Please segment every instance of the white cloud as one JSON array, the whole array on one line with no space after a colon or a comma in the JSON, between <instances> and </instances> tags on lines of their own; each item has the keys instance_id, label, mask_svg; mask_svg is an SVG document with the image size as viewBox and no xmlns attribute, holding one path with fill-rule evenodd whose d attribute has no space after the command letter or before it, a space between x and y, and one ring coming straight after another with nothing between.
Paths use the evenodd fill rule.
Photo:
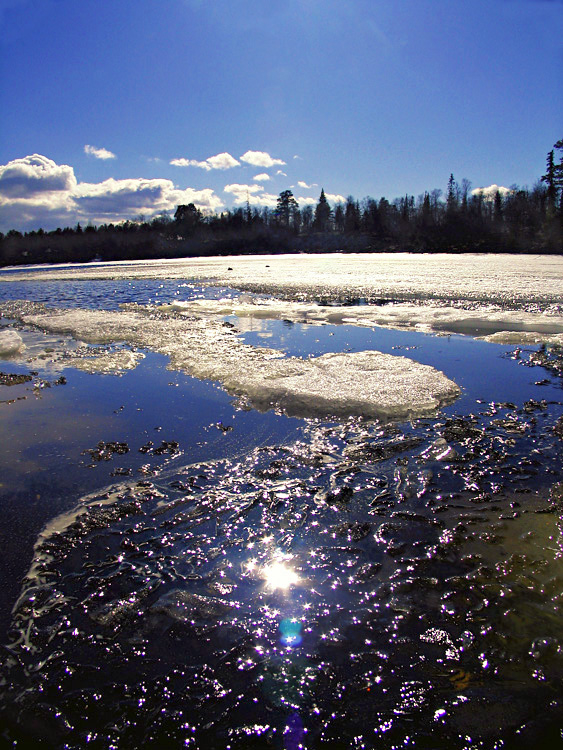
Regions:
<instances>
[{"instance_id":1,"label":"white cloud","mask_svg":"<svg viewBox=\"0 0 563 750\"><path fill-rule=\"evenodd\" d=\"M42 228L47 229L88 221L96 223L107 222L117 222L143 214L149 218L165 210L171 210L180 204L193 203L205 213L214 212L225 204L211 189L196 190L191 188L180 189L169 179L150 179L136 178L116 180L111 178L100 183L77 183L72 167L58 164L43 156L35 154L0 166L0 226L3 231L11 228L22 229Z\"/></svg>"},{"instance_id":2,"label":"white cloud","mask_svg":"<svg viewBox=\"0 0 563 750\"><path fill-rule=\"evenodd\" d=\"M99 148L89 145L85 145L84 148L85 153L94 157L102 160L115 159L116 155L112 152L104 148Z\"/></svg>"},{"instance_id":3,"label":"white cloud","mask_svg":"<svg viewBox=\"0 0 563 750\"><path fill-rule=\"evenodd\" d=\"M303 160L302 157L296 154L296 155L293 156L293 159L296 160Z\"/></svg>"},{"instance_id":4,"label":"white cloud","mask_svg":"<svg viewBox=\"0 0 563 750\"><path fill-rule=\"evenodd\" d=\"M178 189L171 180L134 178L117 180L111 178L101 183L79 183L73 198L80 214L93 221L118 221L124 218L131 218L139 214L149 216L174 208L180 204L194 203L199 209L212 212L224 204L212 189L195 190L191 188Z\"/></svg>"},{"instance_id":5,"label":"white cloud","mask_svg":"<svg viewBox=\"0 0 563 750\"><path fill-rule=\"evenodd\" d=\"M184 158L176 158L169 161L170 165L181 167L185 167L194 166L209 170L211 167L205 162L201 162L196 160L192 160Z\"/></svg>"},{"instance_id":6,"label":"white cloud","mask_svg":"<svg viewBox=\"0 0 563 750\"><path fill-rule=\"evenodd\" d=\"M212 156L203 161L194 160L194 159L179 158L171 160L170 164L174 166L185 167L197 167L208 171L217 169L220 170L225 170L241 165L238 161L227 152L223 152L214 156Z\"/></svg>"},{"instance_id":7,"label":"white cloud","mask_svg":"<svg viewBox=\"0 0 563 750\"><path fill-rule=\"evenodd\" d=\"M493 201L497 191L504 197L512 192L509 188L492 184L491 186L478 188L471 191L471 195L476 195L481 194L485 200Z\"/></svg>"},{"instance_id":8,"label":"white cloud","mask_svg":"<svg viewBox=\"0 0 563 750\"><path fill-rule=\"evenodd\" d=\"M268 181L272 178L266 173L262 173L253 177L253 180L258 181Z\"/></svg>"},{"instance_id":9,"label":"white cloud","mask_svg":"<svg viewBox=\"0 0 563 750\"><path fill-rule=\"evenodd\" d=\"M233 195L235 204L242 204L248 202L250 205L276 207L277 203L277 196L272 194L264 193L264 186L253 184L249 185L243 184L232 184L225 186L224 191Z\"/></svg>"},{"instance_id":10,"label":"white cloud","mask_svg":"<svg viewBox=\"0 0 563 750\"><path fill-rule=\"evenodd\" d=\"M254 166L269 168L278 165L283 165L287 163L280 159L273 158L266 152L249 150L239 158L243 161Z\"/></svg>"},{"instance_id":11,"label":"white cloud","mask_svg":"<svg viewBox=\"0 0 563 750\"><path fill-rule=\"evenodd\" d=\"M0 229L5 232L10 229L26 230L42 228L47 229L53 229L74 224L78 221L76 214L76 208L70 193L60 191L34 195L30 198L16 198L6 199L0 196Z\"/></svg>"},{"instance_id":12,"label":"white cloud","mask_svg":"<svg viewBox=\"0 0 563 750\"><path fill-rule=\"evenodd\" d=\"M58 165L50 159L38 154L33 155L11 161L5 165L0 165L0 198L22 198L27 199L31 194L40 193L66 191L72 190L77 183L73 168L67 165Z\"/></svg>"},{"instance_id":13,"label":"white cloud","mask_svg":"<svg viewBox=\"0 0 563 750\"><path fill-rule=\"evenodd\" d=\"M334 203L345 203L347 199L343 196L338 194L333 194L325 193L325 196L328 201Z\"/></svg>"},{"instance_id":14,"label":"white cloud","mask_svg":"<svg viewBox=\"0 0 563 750\"><path fill-rule=\"evenodd\" d=\"M238 166L240 166L239 162L227 152L224 152L211 157L206 160L212 169L217 169L224 170Z\"/></svg>"},{"instance_id":15,"label":"white cloud","mask_svg":"<svg viewBox=\"0 0 563 750\"><path fill-rule=\"evenodd\" d=\"M264 191L264 187L256 184L239 184L235 183L224 186L224 192L231 194L235 197L235 201L238 203L246 201L248 195L249 196Z\"/></svg>"},{"instance_id":16,"label":"white cloud","mask_svg":"<svg viewBox=\"0 0 563 750\"><path fill-rule=\"evenodd\" d=\"M318 198L310 197L305 197L301 196L296 198L296 199L301 206L309 205L316 206L318 202ZM332 203L345 203L346 199L342 196L338 194L325 193L325 196L328 201Z\"/></svg>"},{"instance_id":17,"label":"white cloud","mask_svg":"<svg viewBox=\"0 0 563 750\"><path fill-rule=\"evenodd\" d=\"M298 186L304 189L310 189L318 186L318 184L314 183L310 185L303 181L298 181Z\"/></svg>"},{"instance_id":18,"label":"white cloud","mask_svg":"<svg viewBox=\"0 0 563 750\"><path fill-rule=\"evenodd\" d=\"M287 177L287 174L281 170L277 170L276 173L277 176L282 176Z\"/></svg>"},{"instance_id":19,"label":"white cloud","mask_svg":"<svg viewBox=\"0 0 563 750\"><path fill-rule=\"evenodd\" d=\"M249 197L249 201L250 205L267 207L274 208L277 206L278 196L273 194L265 193L260 194Z\"/></svg>"}]
</instances>

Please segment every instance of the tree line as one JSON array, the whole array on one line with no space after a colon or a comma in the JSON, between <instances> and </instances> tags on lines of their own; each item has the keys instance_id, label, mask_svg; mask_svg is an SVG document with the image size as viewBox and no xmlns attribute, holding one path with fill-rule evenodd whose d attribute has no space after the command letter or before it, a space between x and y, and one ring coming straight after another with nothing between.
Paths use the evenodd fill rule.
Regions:
<instances>
[{"instance_id":1,"label":"tree line","mask_svg":"<svg viewBox=\"0 0 563 750\"><path fill-rule=\"evenodd\" d=\"M142 217L126 222L61 228L47 232L41 229L24 233L12 230L0 235L0 266L36 263L77 262L183 257L227 254L297 252L362 251L563 253L563 142L561 138L547 155L546 171L531 189L513 186L509 189L471 190L471 184L465 179L458 183L451 174L445 192L437 189L416 196L407 194L390 202L384 196L378 200L368 197L358 201L352 196L332 207L322 189L317 204L300 207L291 190L281 191L275 207L253 207L247 202L245 206L206 216L193 204L178 206L173 217L163 214L147 222Z\"/></svg>"}]
</instances>

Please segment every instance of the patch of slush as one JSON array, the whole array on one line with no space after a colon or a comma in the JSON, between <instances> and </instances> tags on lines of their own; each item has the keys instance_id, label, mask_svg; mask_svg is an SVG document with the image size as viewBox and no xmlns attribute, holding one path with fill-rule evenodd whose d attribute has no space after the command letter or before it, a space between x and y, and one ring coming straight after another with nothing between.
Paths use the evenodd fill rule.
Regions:
<instances>
[{"instance_id":1,"label":"patch of slush","mask_svg":"<svg viewBox=\"0 0 563 750\"><path fill-rule=\"evenodd\" d=\"M257 255L129 262L52 267L33 271L33 281L49 280L160 278L210 281L234 288L300 299L311 299L322 294L333 300L343 296L368 299L385 298L396 300L468 300L514 308L525 307L534 302L543 306L555 305L560 308L562 301L563 255L458 254L438 253L433 254L385 253L333 254ZM30 272L0 274L0 281L25 281L30 279Z\"/></svg>"},{"instance_id":2,"label":"patch of slush","mask_svg":"<svg viewBox=\"0 0 563 750\"><path fill-rule=\"evenodd\" d=\"M67 368L72 367L86 372L118 375L127 370L134 369L144 354L126 349L111 351L104 347L92 347L81 341L77 341L67 336L64 337L43 331L24 329L17 331L8 329L0 332L0 357L7 359L14 363L36 371L43 377L52 377L60 374ZM6 345L2 346L4 340Z\"/></svg>"},{"instance_id":3,"label":"patch of slush","mask_svg":"<svg viewBox=\"0 0 563 750\"><path fill-rule=\"evenodd\" d=\"M11 357L21 353L25 348L22 338L16 331L10 330L0 330L0 357Z\"/></svg>"},{"instance_id":4,"label":"patch of slush","mask_svg":"<svg viewBox=\"0 0 563 750\"><path fill-rule=\"evenodd\" d=\"M83 371L91 373L112 374L117 374L134 369L145 355L141 352L133 351L126 349L117 351L111 352L105 352L98 356L81 358L72 361L72 366Z\"/></svg>"},{"instance_id":5,"label":"patch of slush","mask_svg":"<svg viewBox=\"0 0 563 750\"><path fill-rule=\"evenodd\" d=\"M563 344L563 315L551 314L521 310L505 310L497 305L483 305L475 309L430 303L418 304L411 302L353 306L337 305L320 305L312 303L268 299L245 295L235 299L178 301L161 307L163 309L184 314L235 315L240 319L281 319L312 324L348 324L360 326L389 328L424 332L457 333L467 334L497 343L511 344L554 343Z\"/></svg>"},{"instance_id":6,"label":"patch of slush","mask_svg":"<svg viewBox=\"0 0 563 750\"><path fill-rule=\"evenodd\" d=\"M259 410L278 408L293 416L343 416L353 414L382 418L399 419L432 414L442 405L454 401L460 394L460 388L440 371L407 358L370 351L326 355L304 359L284 356L280 351L244 344L218 315L176 314L169 306L160 308L126 305L120 311L49 309L39 304L24 302L8 302L0 304L0 312L23 323L54 333L65 334L89 343L108 344L121 342L155 351L169 357L170 368L182 370L198 378L219 381L228 393L241 398Z\"/></svg>"}]
</instances>

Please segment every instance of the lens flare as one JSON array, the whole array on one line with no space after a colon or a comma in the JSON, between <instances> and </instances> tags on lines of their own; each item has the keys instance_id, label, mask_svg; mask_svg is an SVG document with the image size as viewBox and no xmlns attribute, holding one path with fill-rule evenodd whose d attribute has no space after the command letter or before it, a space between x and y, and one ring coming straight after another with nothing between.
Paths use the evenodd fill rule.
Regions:
<instances>
[{"instance_id":1,"label":"lens flare","mask_svg":"<svg viewBox=\"0 0 563 750\"><path fill-rule=\"evenodd\" d=\"M302 642L301 629L301 623L295 618L281 620L279 627L281 635L281 642L286 646L291 647L298 646Z\"/></svg>"}]
</instances>

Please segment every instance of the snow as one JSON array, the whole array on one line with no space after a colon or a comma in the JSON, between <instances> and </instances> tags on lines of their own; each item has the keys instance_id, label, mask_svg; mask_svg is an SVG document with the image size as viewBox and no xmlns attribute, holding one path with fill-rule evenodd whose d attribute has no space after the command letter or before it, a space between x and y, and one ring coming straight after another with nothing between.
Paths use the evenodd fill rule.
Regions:
<instances>
[{"instance_id":1,"label":"snow","mask_svg":"<svg viewBox=\"0 0 563 750\"><path fill-rule=\"evenodd\" d=\"M170 306L154 307L127 305L118 311L67 309L49 309L35 303L13 302L0 304L0 312L29 325L54 333L69 335L86 342L101 344L122 343L151 350L168 355L170 368L182 370L196 377L220 382L229 394L239 397L261 411L277 407L292 416L345 416L353 414L390 419L400 419L432 414L442 405L455 400L460 393L459 387L442 373L431 367L417 363L408 358L370 351L326 355L304 359L284 356L281 351L247 345L230 329L222 326L222 315L200 315L184 310L180 316Z\"/></svg>"}]
</instances>

